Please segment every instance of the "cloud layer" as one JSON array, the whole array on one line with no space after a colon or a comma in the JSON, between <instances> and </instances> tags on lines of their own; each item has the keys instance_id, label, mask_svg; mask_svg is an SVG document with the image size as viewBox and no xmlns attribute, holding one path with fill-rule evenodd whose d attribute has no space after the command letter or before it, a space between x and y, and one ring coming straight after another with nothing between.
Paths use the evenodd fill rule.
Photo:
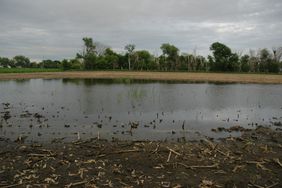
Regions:
<instances>
[{"instance_id":1,"label":"cloud layer","mask_svg":"<svg viewBox=\"0 0 282 188\"><path fill-rule=\"evenodd\" d=\"M200 54L207 55L211 42L220 41L225 43L235 50L246 51L250 48L256 48L282 46L282 0L236 0L232 1L220 0L140 0L59 0L0 0L0 56L12 57L18 54L23 54L35 60L71 58L79 51L82 45L82 38L86 36L93 37L94 40L104 43L119 51L128 43L134 43L140 49L147 49L156 55L160 53L159 47L162 43L169 42L180 48L182 52L192 52L195 47Z\"/></svg>"}]
</instances>

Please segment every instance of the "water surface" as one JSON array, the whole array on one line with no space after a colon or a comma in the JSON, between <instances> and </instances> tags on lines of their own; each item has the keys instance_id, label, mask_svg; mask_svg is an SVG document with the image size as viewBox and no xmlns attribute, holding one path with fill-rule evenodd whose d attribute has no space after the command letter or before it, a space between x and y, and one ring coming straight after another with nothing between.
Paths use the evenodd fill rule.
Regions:
<instances>
[{"instance_id":1,"label":"water surface","mask_svg":"<svg viewBox=\"0 0 282 188\"><path fill-rule=\"evenodd\" d=\"M50 141L56 138L65 138L65 140L74 140L78 138L84 139L96 137L111 139L152 140L194 140L206 136L217 138L225 137L230 135L239 136L240 132L212 132L211 129L219 127L229 127L238 125L248 128L254 128L259 125L269 126L276 128L272 123L282 121L282 85L244 84L189 83L185 82L141 81L123 79L117 80L77 79L33 79L29 80L20 80L0 81L0 137L15 139L21 136L33 141ZM12 116L8 119L4 118L5 113Z\"/></svg>"}]
</instances>

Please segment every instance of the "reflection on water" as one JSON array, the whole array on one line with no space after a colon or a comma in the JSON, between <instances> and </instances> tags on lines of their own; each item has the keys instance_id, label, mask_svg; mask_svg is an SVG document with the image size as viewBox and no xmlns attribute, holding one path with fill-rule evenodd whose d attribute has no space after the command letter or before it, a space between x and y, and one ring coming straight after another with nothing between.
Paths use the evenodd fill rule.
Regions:
<instances>
[{"instance_id":1,"label":"reflection on water","mask_svg":"<svg viewBox=\"0 0 282 188\"><path fill-rule=\"evenodd\" d=\"M95 137L99 134L102 138L113 139L111 138L138 140L159 140L196 139L206 136L216 138L225 137L231 134L237 136L239 132L230 133L226 132L212 133L211 129L221 127L227 128L239 125L246 128L254 128L259 125L278 125L282 120L282 85L236 84L195 83L140 80L120 79L30 79L32 80L9 81L0 81L0 103L5 103L0 105L0 136L15 139L20 135L34 141L46 141L64 137L68 140L76 139L78 135L82 138L88 138Z\"/></svg>"}]
</instances>

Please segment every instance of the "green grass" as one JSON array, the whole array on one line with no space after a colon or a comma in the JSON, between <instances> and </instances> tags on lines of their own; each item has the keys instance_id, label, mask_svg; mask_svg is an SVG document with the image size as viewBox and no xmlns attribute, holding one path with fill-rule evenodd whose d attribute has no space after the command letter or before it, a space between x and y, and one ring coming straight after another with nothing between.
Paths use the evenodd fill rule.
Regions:
<instances>
[{"instance_id":1,"label":"green grass","mask_svg":"<svg viewBox=\"0 0 282 188\"><path fill-rule=\"evenodd\" d=\"M0 68L0 74L3 73L31 73L35 72L33 73L38 72L59 72L63 70L59 69L55 69L39 68Z\"/></svg>"}]
</instances>

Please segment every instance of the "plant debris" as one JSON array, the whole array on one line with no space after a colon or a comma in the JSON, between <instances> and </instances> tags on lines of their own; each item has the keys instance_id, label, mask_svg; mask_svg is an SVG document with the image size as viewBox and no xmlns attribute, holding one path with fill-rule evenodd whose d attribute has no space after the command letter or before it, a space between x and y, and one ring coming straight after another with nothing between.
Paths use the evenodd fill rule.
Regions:
<instances>
[{"instance_id":1,"label":"plant debris","mask_svg":"<svg viewBox=\"0 0 282 188\"><path fill-rule=\"evenodd\" d=\"M6 139L1 139L0 144L0 187L64 187L68 188L77 187L171 187L175 188L186 187L197 187L201 188L222 187L282 187L282 144L281 139L282 133L264 127L260 127L255 130L245 132L240 138L229 137L216 142L207 138L196 142L120 141L111 142L97 138L89 140L79 140L72 142L56 142L41 145L35 143L13 142Z\"/></svg>"}]
</instances>

